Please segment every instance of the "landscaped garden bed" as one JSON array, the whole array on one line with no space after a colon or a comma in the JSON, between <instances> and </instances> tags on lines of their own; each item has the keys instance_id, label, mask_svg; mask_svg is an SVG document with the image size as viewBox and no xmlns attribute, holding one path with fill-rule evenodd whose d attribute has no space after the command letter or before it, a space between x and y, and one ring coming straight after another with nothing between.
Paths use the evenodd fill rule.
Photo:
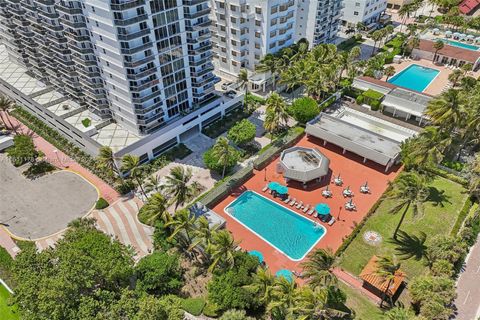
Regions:
<instances>
[{"instance_id":1,"label":"landscaped garden bed","mask_svg":"<svg viewBox=\"0 0 480 320\"><path fill-rule=\"evenodd\" d=\"M244 111L243 108L238 108L222 118L215 121L206 127L202 129L202 133L211 138L214 139L226 132L238 122L250 116L250 114Z\"/></svg>"}]
</instances>

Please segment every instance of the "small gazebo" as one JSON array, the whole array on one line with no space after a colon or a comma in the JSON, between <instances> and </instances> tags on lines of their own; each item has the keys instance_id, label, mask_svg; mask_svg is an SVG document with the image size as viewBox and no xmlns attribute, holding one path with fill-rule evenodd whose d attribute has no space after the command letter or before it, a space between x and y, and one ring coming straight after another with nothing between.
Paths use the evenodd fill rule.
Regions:
<instances>
[{"instance_id":1,"label":"small gazebo","mask_svg":"<svg viewBox=\"0 0 480 320\"><path fill-rule=\"evenodd\" d=\"M405 274L402 270L397 270L394 277L392 281L388 281L377 273L378 267L377 263L379 258L374 255L369 261L364 268L360 274L360 277L363 281L363 287L373 293L379 297L381 297L386 294L390 298L394 298L401 287L405 279Z\"/></svg>"},{"instance_id":2,"label":"small gazebo","mask_svg":"<svg viewBox=\"0 0 480 320\"><path fill-rule=\"evenodd\" d=\"M286 181L293 180L301 182L305 184L310 181L315 180L320 180L328 174L330 160L316 148L309 148L297 146L284 150L281 155L279 165Z\"/></svg>"}]
</instances>

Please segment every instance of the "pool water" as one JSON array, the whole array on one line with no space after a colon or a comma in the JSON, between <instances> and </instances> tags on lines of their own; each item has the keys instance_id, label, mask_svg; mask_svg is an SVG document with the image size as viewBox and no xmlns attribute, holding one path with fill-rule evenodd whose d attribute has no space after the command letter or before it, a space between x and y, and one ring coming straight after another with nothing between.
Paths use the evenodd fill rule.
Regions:
<instances>
[{"instance_id":1,"label":"pool water","mask_svg":"<svg viewBox=\"0 0 480 320\"><path fill-rule=\"evenodd\" d=\"M326 229L322 226L267 198L253 191L245 191L244 193L225 208L225 212L258 236L294 261L302 260L326 233Z\"/></svg>"},{"instance_id":2,"label":"pool water","mask_svg":"<svg viewBox=\"0 0 480 320\"><path fill-rule=\"evenodd\" d=\"M443 41L447 43L449 45L466 49L474 51L478 51L479 47L475 45L459 42L458 41L448 40L445 39L441 41Z\"/></svg>"},{"instance_id":3,"label":"pool water","mask_svg":"<svg viewBox=\"0 0 480 320\"><path fill-rule=\"evenodd\" d=\"M440 71L433 69L414 64L412 64L407 68L401 71L388 80L388 82L398 86L402 87L416 91L421 92L427 88L428 86L438 74Z\"/></svg>"}]
</instances>

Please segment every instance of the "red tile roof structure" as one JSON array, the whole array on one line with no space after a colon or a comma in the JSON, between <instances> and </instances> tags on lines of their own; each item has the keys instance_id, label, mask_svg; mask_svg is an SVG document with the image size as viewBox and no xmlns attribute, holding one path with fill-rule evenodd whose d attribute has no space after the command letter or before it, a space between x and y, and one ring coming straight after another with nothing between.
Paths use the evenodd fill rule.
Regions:
<instances>
[{"instance_id":1,"label":"red tile roof structure","mask_svg":"<svg viewBox=\"0 0 480 320\"><path fill-rule=\"evenodd\" d=\"M480 57L480 52L462 48L449 45L445 43L443 48L436 53L438 54L459 60L467 61L473 63L475 63ZM417 48L419 50L428 52L435 53L436 49L434 47L435 42L433 41L421 39L419 45Z\"/></svg>"},{"instance_id":2,"label":"red tile roof structure","mask_svg":"<svg viewBox=\"0 0 480 320\"><path fill-rule=\"evenodd\" d=\"M459 5L459 11L464 14L466 15L471 14L477 9L480 4L480 0L463 0Z\"/></svg>"}]
</instances>

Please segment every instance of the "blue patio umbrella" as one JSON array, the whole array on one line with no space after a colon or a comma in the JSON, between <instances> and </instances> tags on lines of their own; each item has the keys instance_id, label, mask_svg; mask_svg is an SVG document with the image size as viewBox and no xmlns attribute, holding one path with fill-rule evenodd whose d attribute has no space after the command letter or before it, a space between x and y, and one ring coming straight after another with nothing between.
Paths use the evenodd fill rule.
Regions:
<instances>
[{"instance_id":1,"label":"blue patio umbrella","mask_svg":"<svg viewBox=\"0 0 480 320\"><path fill-rule=\"evenodd\" d=\"M263 263L264 259L263 254L261 252L254 250L248 252L250 256L251 255L257 257L260 263Z\"/></svg>"},{"instance_id":2,"label":"blue patio umbrella","mask_svg":"<svg viewBox=\"0 0 480 320\"><path fill-rule=\"evenodd\" d=\"M275 275L275 276L279 278L280 277L284 277L287 281L292 282L293 282L293 274L290 270L284 269L280 269L282 270L277 271Z\"/></svg>"},{"instance_id":3,"label":"blue patio umbrella","mask_svg":"<svg viewBox=\"0 0 480 320\"><path fill-rule=\"evenodd\" d=\"M281 185L280 185L276 188L276 192L279 194L282 194L283 195L288 193L288 187Z\"/></svg>"},{"instance_id":4,"label":"blue patio umbrella","mask_svg":"<svg viewBox=\"0 0 480 320\"><path fill-rule=\"evenodd\" d=\"M315 206L315 209L319 215L326 215L330 214L330 207L325 203L320 203Z\"/></svg>"},{"instance_id":5,"label":"blue patio umbrella","mask_svg":"<svg viewBox=\"0 0 480 320\"><path fill-rule=\"evenodd\" d=\"M268 188L271 190L277 191L277 188L281 186L278 182L271 182L268 184Z\"/></svg>"}]
</instances>

